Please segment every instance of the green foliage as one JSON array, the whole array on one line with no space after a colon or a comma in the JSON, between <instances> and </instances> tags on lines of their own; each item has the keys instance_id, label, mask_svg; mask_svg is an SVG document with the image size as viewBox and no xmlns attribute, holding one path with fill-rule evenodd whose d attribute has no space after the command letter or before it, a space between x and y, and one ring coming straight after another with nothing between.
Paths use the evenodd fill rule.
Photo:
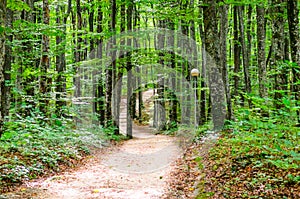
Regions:
<instances>
[{"instance_id":1,"label":"green foliage","mask_svg":"<svg viewBox=\"0 0 300 199\"><path fill-rule=\"evenodd\" d=\"M233 183L250 183L250 186L259 186L259 184L268 184L272 187L282 186L282 187L299 184L300 155L299 153L300 139L299 128L294 125L290 115L281 110L281 114L273 114L266 118L261 117L261 112L264 108L257 110L257 108L251 110L245 108L236 112L236 121L232 121L226 128L222 136L218 141L216 145L210 152L210 156L215 162L213 169L215 172L219 172L220 168L227 170L224 174L228 175L232 178L242 176L244 172L249 178ZM223 187L230 189L233 179L229 179L228 184ZM225 166L224 162L227 162Z\"/></svg>"},{"instance_id":2,"label":"green foliage","mask_svg":"<svg viewBox=\"0 0 300 199\"><path fill-rule=\"evenodd\" d=\"M6 130L0 140L0 189L2 189L6 186L13 183L20 183L25 180L31 179L43 174L43 175L53 171L59 171L62 165L71 166L75 162L81 159L83 155L90 153L86 145L84 145L80 139L79 134L74 132L73 130L61 125L51 125L33 117L27 117L26 119L18 120L6 123Z\"/></svg>"},{"instance_id":3,"label":"green foliage","mask_svg":"<svg viewBox=\"0 0 300 199\"><path fill-rule=\"evenodd\" d=\"M8 0L7 3L7 8L8 8L14 11L29 11L31 10L29 6L24 1L20 0Z\"/></svg>"}]
</instances>

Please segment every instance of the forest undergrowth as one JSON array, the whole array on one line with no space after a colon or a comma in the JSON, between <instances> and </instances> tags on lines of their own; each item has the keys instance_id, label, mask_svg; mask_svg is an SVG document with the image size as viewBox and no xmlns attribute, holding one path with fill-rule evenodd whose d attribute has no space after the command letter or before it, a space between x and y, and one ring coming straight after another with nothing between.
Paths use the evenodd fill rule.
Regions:
<instances>
[{"instance_id":1,"label":"forest undergrowth","mask_svg":"<svg viewBox=\"0 0 300 199\"><path fill-rule=\"evenodd\" d=\"M176 162L177 167L173 171L171 175L170 188L168 197L198 198L196 199L208 198L300 198L300 155L299 151L300 141L300 134L299 127L293 123L287 109L285 111L275 112L268 110L269 114L267 117L263 117L261 113L266 112L267 106L261 105L261 110L241 108L235 113L236 117L235 121L228 122L223 131L219 132L219 138L214 141L206 142L201 141L205 133L200 133L194 144L187 149L185 157Z\"/></svg>"},{"instance_id":2,"label":"forest undergrowth","mask_svg":"<svg viewBox=\"0 0 300 199\"><path fill-rule=\"evenodd\" d=\"M72 168L79 165L81 161L91 153L91 150L98 149L108 145L111 140L117 141L123 139L121 136L113 135L113 129L106 129L95 126L87 128L75 128L66 118L58 120L54 118L51 122L39 115L32 115L32 116L6 123L5 132L0 139L0 193L13 190L17 186L29 180L47 176Z\"/></svg>"}]
</instances>

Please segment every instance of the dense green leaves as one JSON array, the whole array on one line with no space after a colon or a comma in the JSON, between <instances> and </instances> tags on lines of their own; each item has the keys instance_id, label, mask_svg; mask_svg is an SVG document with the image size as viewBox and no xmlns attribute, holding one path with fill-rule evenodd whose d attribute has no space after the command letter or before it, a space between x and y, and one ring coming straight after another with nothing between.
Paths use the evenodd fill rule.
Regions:
<instances>
[{"instance_id":1,"label":"dense green leaves","mask_svg":"<svg viewBox=\"0 0 300 199\"><path fill-rule=\"evenodd\" d=\"M24 1L20 0L8 0L7 3L7 8L8 8L14 11L31 11L31 9Z\"/></svg>"}]
</instances>

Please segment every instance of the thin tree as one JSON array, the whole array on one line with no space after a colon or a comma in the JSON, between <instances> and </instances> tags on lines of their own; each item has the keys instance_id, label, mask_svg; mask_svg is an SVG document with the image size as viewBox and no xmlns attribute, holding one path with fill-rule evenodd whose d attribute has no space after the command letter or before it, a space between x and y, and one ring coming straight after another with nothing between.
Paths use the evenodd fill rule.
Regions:
<instances>
[{"instance_id":1,"label":"thin tree","mask_svg":"<svg viewBox=\"0 0 300 199\"><path fill-rule=\"evenodd\" d=\"M126 134L127 132L127 137L132 138L132 125L131 112L132 112L130 103L132 94L132 68L131 57L131 53L128 53L127 56L126 68L127 70L127 127ZM133 10L133 6L134 4L133 0L129 0L128 4L127 5L127 31L131 31L132 29L132 21L133 13L132 15ZM127 40L127 45L129 48L132 44L132 40L133 39L129 38Z\"/></svg>"},{"instance_id":2,"label":"thin tree","mask_svg":"<svg viewBox=\"0 0 300 199\"><path fill-rule=\"evenodd\" d=\"M2 28L2 30L0 30L0 84L1 88L0 97L1 102L0 105L0 136L2 135L3 131L3 115L5 107L2 106L3 103L2 102L3 99L2 94L2 89L4 85L5 81L4 74L5 56L5 44L6 38L5 33ZM4 1L0 1L0 27L5 27L6 13L6 0L2 0Z\"/></svg>"},{"instance_id":3,"label":"thin tree","mask_svg":"<svg viewBox=\"0 0 300 199\"><path fill-rule=\"evenodd\" d=\"M116 67L115 50L113 50L115 42L113 38L110 44L110 51L112 52L107 52L111 54L111 65L106 68L106 125L109 126L113 126L115 125L115 121L113 121L113 116L112 112L114 107L113 106L115 105L113 97L113 89L115 74ZM115 34L116 20L116 0L112 0L111 3L111 12L110 31Z\"/></svg>"},{"instance_id":4,"label":"thin tree","mask_svg":"<svg viewBox=\"0 0 300 199\"><path fill-rule=\"evenodd\" d=\"M75 59L75 63L77 64L81 61L82 55L81 49L82 45L82 32L81 34L82 26L82 15L81 2L80 0L76 0L76 16L74 11L72 14L73 14L72 21L73 19L73 27L74 31L77 30L77 36L76 38L74 34L74 39L73 39L75 47L74 54ZM76 67L76 71L77 73L74 79L74 83L76 88L74 93L75 97L80 97L81 95L81 80L80 82L81 76L81 68L78 67L78 64Z\"/></svg>"},{"instance_id":5,"label":"thin tree","mask_svg":"<svg viewBox=\"0 0 300 199\"><path fill-rule=\"evenodd\" d=\"M241 51L241 47L239 37L238 18L238 6L234 6L233 11L233 31L234 37L233 42L234 42L233 46L234 66L234 74L233 78L234 82L234 95L236 98L239 94L239 76L238 74L240 70L241 58L240 59Z\"/></svg>"},{"instance_id":6,"label":"thin tree","mask_svg":"<svg viewBox=\"0 0 300 199\"><path fill-rule=\"evenodd\" d=\"M239 24L241 40L241 44L243 65L244 78L245 88L246 93L249 94L251 93L251 81L249 71L249 53L248 53L246 44L245 39L245 34L244 15L244 8L243 6L239 6L238 8ZM249 99L249 105L251 108L251 102Z\"/></svg>"},{"instance_id":7,"label":"thin tree","mask_svg":"<svg viewBox=\"0 0 300 199\"><path fill-rule=\"evenodd\" d=\"M72 1L68 0L68 4L66 13L64 13L64 11L63 7L58 5L56 9L57 17L56 22L58 26L62 26L61 30L62 32L62 36L58 35L59 36L56 36L57 53L56 58L56 70L57 74L56 83L56 113L59 117L63 115L62 109L65 105L66 107L66 101L62 98L66 97L66 78L64 74L66 71L66 59L65 55L66 51L65 47L66 41L67 27L67 20L70 14L71 10L71 5ZM63 16L61 18L60 14L62 12L63 12Z\"/></svg>"},{"instance_id":8,"label":"thin tree","mask_svg":"<svg viewBox=\"0 0 300 199\"><path fill-rule=\"evenodd\" d=\"M48 106L49 102L47 94L49 85L47 85L48 81L47 75L47 71L50 66L49 51L50 46L49 45L50 40L48 35L44 34L43 33L42 40L42 54L40 64L40 70L41 74L40 81L40 93L42 98L41 101L40 109L45 116L47 113L47 111L46 107ZM45 25L49 25L50 17L49 3L48 0L43 0L43 22Z\"/></svg>"},{"instance_id":9,"label":"thin tree","mask_svg":"<svg viewBox=\"0 0 300 199\"><path fill-rule=\"evenodd\" d=\"M97 92L96 98L97 96L97 102L98 102L96 106L97 113L98 115L99 122L103 127L105 124L105 104L104 83L105 83L102 76L102 67L100 67L99 70L99 76L98 81L96 93ZM103 14L101 6L99 6L97 12L98 12L97 21L97 33L100 34L103 32ZM103 40L103 36L99 36L101 37L97 40L97 58L99 58L100 62L99 64L101 65L102 63L101 58L102 60L103 54L103 48L102 44Z\"/></svg>"},{"instance_id":10,"label":"thin tree","mask_svg":"<svg viewBox=\"0 0 300 199\"><path fill-rule=\"evenodd\" d=\"M9 112L11 97L11 87L9 83L10 83L11 79L11 75L12 55L12 48L10 44L13 40L13 38L12 34L6 34L6 42L7 40L5 47L5 62L3 70L4 78L4 84L1 85L1 97L2 97L1 101L1 105L3 113L2 117L8 116ZM13 19L13 11L8 8L7 8L5 24L7 28L14 28L12 27Z\"/></svg>"},{"instance_id":11,"label":"thin tree","mask_svg":"<svg viewBox=\"0 0 300 199\"><path fill-rule=\"evenodd\" d=\"M298 107L300 105L299 100L300 102L300 83L299 85L300 78L300 74L299 70L300 64L300 46L299 25L299 20L298 15L299 17L298 1L292 0L287 0L287 10L288 16L289 32L290 38L291 58L295 65L293 68L293 90ZM297 120L299 124L300 122L300 110L298 109L297 113L298 117Z\"/></svg>"}]
</instances>

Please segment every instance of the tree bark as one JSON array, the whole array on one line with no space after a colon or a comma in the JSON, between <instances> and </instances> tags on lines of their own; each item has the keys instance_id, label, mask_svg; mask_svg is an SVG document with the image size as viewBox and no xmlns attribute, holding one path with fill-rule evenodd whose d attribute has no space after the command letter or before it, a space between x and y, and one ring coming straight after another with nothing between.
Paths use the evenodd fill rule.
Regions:
<instances>
[{"instance_id":1,"label":"tree bark","mask_svg":"<svg viewBox=\"0 0 300 199\"><path fill-rule=\"evenodd\" d=\"M117 96L117 90L116 86L117 79L116 52L115 47L116 49L116 41L114 37L116 33L116 22L117 11L117 7L116 0L111 0L111 22L110 27L112 35L113 33L112 42L111 54L111 58L112 82L111 80L112 86L111 97L112 103L110 107L111 107L112 115L111 119L112 124L115 128L115 134L119 134L119 124L116 122L118 121L117 117L119 117L117 114L120 104L117 103L121 100L116 98L120 97L121 96Z\"/></svg>"},{"instance_id":2,"label":"tree bark","mask_svg":"<svg viewBox=\"0 0 300 199\"><path fill-rule=\"evenodd\" d=\"M249 53L248 53L246 44L245 40L244 19L244 7L240 6L238 8L239 21L239 25L241 37L241 44L243 65L244 78L245 88L246 93L249 94L251 93L251 83L249 71ZM249 107L251 107L251 102L249 99Z\"/></svg>"},{"instance_id":3,"label":"tree bark","mask_svg":"<svg viewBox=\"0 0 300 199\"><path fill-rule=\"evenodd\" d=\"M205 0L203 4L208 5L203 8L204 17L205 44L207 55L206 55L208 75L210 92L211 102L211 109L212 119L214 126L214 130L217 131L222 129L224 124L224 114L225 116L224 109L224 100L223 91L224 85L221 74L220 62L219 51L219 40L218 29L215 27L218 27L217 8L217 3L213 0Z\"/></svg>"},{"instance_id":4,"label":"tree bark","mask_svg":"<svg viewBox=\"0 0 300 199\"><path fill-rule=\"evenodd\" d=\"M59 6L57 6L57 17L56 22L58 26L63 26L61 30L62 32L62 36L56 36L56 45L58 46L57 50L56 63L56 70L58 74L56 81L56 115L60 117L64 115L63 108L66 104L66 100L63 98L66 98L66 78L64 74L66 70L66 60L65 53L66 35L67 33L66 28L67 18L69 17L71 10L71 0L68 0L68 4L66 13L64 13L64 11L63 7ZM64 16L60 16L62 11Z\"/></svg>"},{"instance_id":5,"label":"tree bark","mask_svg":"<svg viewBox=\"0 0 300 199\"><path fill-rule=\"evenodd\" d=\"M273 19L272 26L272 53L271 66L275 71L276 69L277 73L274 77L275 81L275 97L274 99L276 100L275 105L276 108L279 109L283 107L281 102L282 98L286 95L287 89L288 80L287 77L288 72L284 66L283 61L284 63L284 45L285 41L284 32L284 13L283 0L273 0L272 3L274 7L272 13L272 21Z\"/></svg>"},{"instance_id":6,"label":"tree bark","mask_svg":"<svg viewBox=\"0 0 300 199\"><path fill-rule=\"evenodd\" d=\"M199 24L199 30L201 39L202 47L201 45L202 54L201 73L201 83L200 88L201 86L200 99L200 116L199 125L203 125L207 120L206 113L206 93L206 89L205 89L207 85L206 84L207 80L206 75L206 53L205 48L206 50L205 43L205 38L203 22ZM203 10L201 7L202 14L203 16Z\"/></svg>"},{"instance_id":7,"label":"tree bark","mask_svg":"<svg viewBox=\"0 0 300 199\"><path fill-rule=\"evenodd\" d=\"M234 33L234 77L233 75L234 83L234 96L237 97L238 97L239 93L239 75L241 60L240 56L241 52L241 48L239 40L238 15L238 7L236 6L234 6L233 21L234 25L233 29Z\"/></svg>"},{"instance_id":8,"label":"tree bark","mask_svg":"<svg viewBox=\"0 0 300 199\"><path fill-rule=\"evenodd\" d=\"M81 31L82 29L82 19L81 12L82 14L81 7L81 2L80 0L76 0L76 15L73 12L73 26L74 30ZM81 55L82 55L81 51L82 37L82 33L78 31L77 36L76 38L74 34L74 43L76 47L75 48L74 54L75 58L75 63L78 64L81 60ZM76 97L80 97L81 95L81 74L82 72L78 65L76 65L75 68L76 72L76 76L74 77L75 91L74 96ZM76 17L77 15L77 20L76 22Z\"/></svg>"},{"instance_id":9,"label":"tree bark","mask_svg":"<svg viewBox=\"0 0 300 199\"><path fill-rule=\"evenodd\" d=\"M128 53L127 56L126 68L127 70L127 130L126 128L127 137L131 138L133 137L132 132L132 119L131 112L132 114L131 106L132 90L132 76L133 78L132 72L131 53ZM133 7L134 3L133 0L129 0L127 10L127 31L131 31L132 29L132 17ZM131 47L132 43L132 39L128 37L127 42L127 46L130 47Z\"/></svg>"},{"instance_id":10,"label":"tree bark","mask_svg":"<svg viewBox=\"0 0 300 199\"><path fill-rule=\"evenodd\" d=\"M292 0L287 0L287 8L288 18L289 30L290 40L291 56L292 60L295 64L294 68L293 69L293 90L295 97L297 107L298 106L300 106L300 83L299 85L300 77L300 68L299 70L300 64L300 46L299 25L299 20L298 15L299 17L298 1ZM298 123L300 123L300 111L298 108L297 113L298 117L297 118Z\"/></svg>"},{"instance_id":11,"label":"tree bark","mask_svg":"<svg viewBox=\"0 0 300 199\"><path fill-rule=\"evenodd\" d=\"M99 71L99 75L97 87L97 110L98 118L100 125L104 126L106 117L105 116L105 101L104 86L104 82L102 76L102 67L100 67ZM102 26L103 20L103 13L100 6L98 7L97 26L97 33L99 34L103 32L103 24ZM102 66L102 62L101 60L103 56L103 47L102 45L103 39L101 35L100 38L97 42L97 58L101 61L99 61L100 66Z\"/></svg>"},{"instance_id":12,"label":"tree bark","mask_svg":"<svg viewBox=\"0 0 300 199\"><path fill-rule=\"evenodd\" d=\"M5 33L2 28L2 31L0 31L0 87L0 101L1 99L0 108L0 138L3 132L4 112L4 111L6 107L3 107L3 99L2 94L3 96L3 91L2 89L5 85L4 69L5 65L5 44L6 38ZM6 19L6 0L2 0L4 1L0 1L0 27L5 27L5 23L4 23Z\"/></svg>"},{"instance_id":13,"label":"tree bark","mask_svg":"<svg viewBox=\"0 0 300 199\"><path fill-rule=\"evenodd\" d=\"M230 90L227 65L227 45L228 25L228 5L224 5L221 7L221 11L220 30L220 58L221 62L222 74L225 91L226 98L227 110L226 119L231 120L232 120L233 114L232 107Z\"/></svg>"},{"instance_id":14,"label":"tree bark","mask_svg":"<svg viewBox=\"0 0 300 199\"><path fill-rule=\"evenodd\" d=\"M266 77L266 68L265 49L265 38L266 34L265 25L265 9L259 5L258 4L256 8L257 14L257 51L258 57L257 55L258 67L259 89L259 93L260 97L267 97Z\"/></svg>"},{"instance_id":15,"label":"tree bark","mask_svg":"<svg viewBox=\"0 0 300 199\"><path fill-rule=\"evenodd\" d=\"M10 101L11 101L10 97L11 93L11 87L10 85L11 81L11 77L10 72L11 74L12 56L12 49L11 45L6 43L5 46L5 63L3 68L4 80L4 84L2 84L1 91L2 96L1 94L2 100L1 98L1 103L0 107L2 107L3 114L2 116L5 120L5 117L9 115ZM6 12L7 10L5 25L8 28L14 28L12 27L13 19L13 12L9 9L7 7ZM13 39L13 38L12 34L6 34L6 41L12 43Z\"/></svg>"},{"instance_id":16,"label":"tree bark","mask_svg":"<svg viewBox=\"0 0 300 199\"><path fill-rule=\"evenodd\" d=\"M42 37L42 55L40 65L40 70L41 74L40 81L40 93L42 98L40 102L40 108L41 112L45 115L47 115L47 111L46 107L48 107L49 102L48 95L49 89L48 80L47 75L47 71L50 66L49 51L50 47L49 44L50 40L48 35L44 34ZM49 25L50 17L49 3L48 0L43 0L43 23L48 26Z\"/></svg>"}]
</instances>

